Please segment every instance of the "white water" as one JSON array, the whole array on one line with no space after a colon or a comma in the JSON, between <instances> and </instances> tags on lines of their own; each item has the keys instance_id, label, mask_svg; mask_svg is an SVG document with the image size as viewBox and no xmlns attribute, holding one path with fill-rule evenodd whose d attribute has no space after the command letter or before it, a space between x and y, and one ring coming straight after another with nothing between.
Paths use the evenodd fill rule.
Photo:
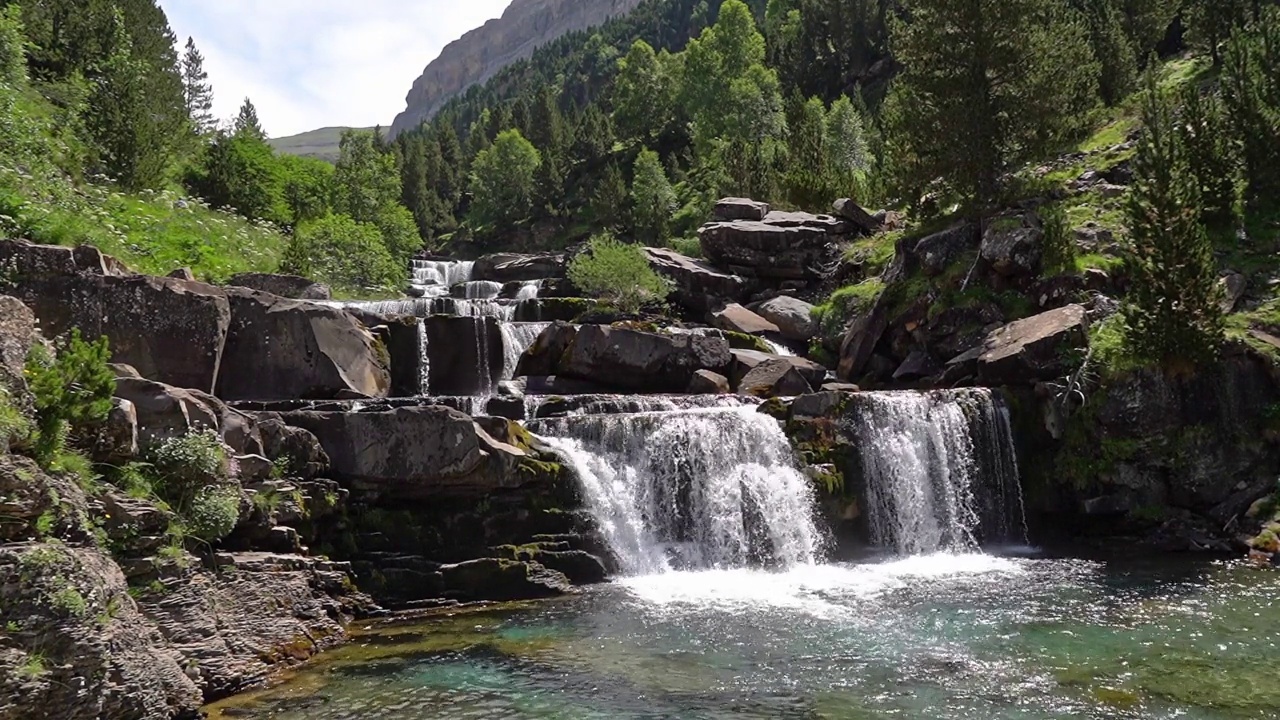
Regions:
<instances>
[{"instance_id":1,"label":"white water","mask_svg":"<svg viewBox=\"0 0 1280 720\"><path fill-rule=\"evenodd\" d=\"M518 292L515 299L518 301L533 300L538 299L541 288L543 284L543 280L536 280L532 281L526 281Z\"/></svg>"},{"instance_id":2,"label":"white water","mask_svg":"<svg viewBox=\"0 0 1280 720\"><path fill-rule=\"evenodd\" d=\"M469 300L486 299L494 299L498 297L502 290L503 284L491 281L476 281L472 280L462 284L465 292L465 298Z\"/></svg>"},{"instance_id":3,"label":"white water","mask_svg":"<svg viewBox=\"0 0 1280 720\"><path fill-rule=\"evenodd\" d=\"M529 427L547 439L548 444L567 458L579 476L586 503L626 575L654 575L681 569L725 569L756 565L792 567L814 563L820 559L823 539L813 519L813 486L796 465L792 449L776 421L749 407L651 414L609 415L534 421Z\"/></svg>"},{"instance_id":4,"label":"white water","mask_svg":"<svg viewBox=\"0 0 1280 720\"><path fill-rule=\"evenodd\" d=\"M550 323L509 323L503 322L499 326L502 337L504 358L500 380L512 380L520 358L546 328L550 326Z\"/></svg>"},{"instance_id":5,"label":"white water","mask_svg":"<svg viewBox=\"0 0 1280 720\"><path fill-rule=\"evenodd\" d=\"M474 262L460 261L443 261L421 260L414 259L412 263L413 284L426 290L428 295L448 295L450 288L454 285L471 281Z\"/></svg>"},{"instance_id":6,"label":"white water","mask_svg":"<svg viewBox=\"0 0 1280 720\"><path fill-rule=\"evenodd\" d=\"M975 389L929 393L863 393L854 396L852 410L867 489L867 512L874 542L904 555L944 551L966 552L977 549L981 541L1025 541L1018 472L1008 417L989 390Z\"/></svg>"}]
</instances>

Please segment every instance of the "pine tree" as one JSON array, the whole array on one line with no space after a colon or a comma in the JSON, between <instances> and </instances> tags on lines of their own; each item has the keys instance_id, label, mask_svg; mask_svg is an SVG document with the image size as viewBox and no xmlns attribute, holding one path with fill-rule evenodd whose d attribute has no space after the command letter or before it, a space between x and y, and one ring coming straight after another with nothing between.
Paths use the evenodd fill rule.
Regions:
<instances>
[{"instance_id":1,"label":"pine tree","mask_svg":"<svg viewBox=\"0 0 1280 720\"><path fill-rule=\"evenodd\" d=\"M182 60L182 73L187 114L193 128L198 134L205 135L216 129L217 122L212 113L213 101L212 88L208 81L208 74L204 69L204 58L195 45L193 38L189 37Z\"/></svg>"},{"instance_id":2,"label":"pine tree","mask_svg":"<svg viewBox=\"0 0 1280 720\"><path fill-rule=\"evenodd\" d=\"M798 95L791 100L787 126L787 170L784 180L787 198L800 208L816 209L824 207L833 200L828 163L826 129L826 108L821 99L815 97L803 102Z\"/></svg>"},{"instance_id":3,"label":"pine tree","mask_svg":"<svg viewBox=\"0 0 1280 720\"><path fill-rule=\"evenodd\" d=\"M260 122L256 108L250 99L246 97L233 124L233 135L251 138L266 142L267 136Z\"/></svg>"},{"instance_id":4,"label":"pine tree","mask_svg":"<svg viewBox=\"0 0 1280 720\"><path fill-rule=\"evenodd\" d=\"M1002 191L1001 179L1008 170L1048 149L1078 123L1084 111L1095 101L1098 72L1082 22L1055 0L921 0L913 4L911 18L895 27L895 56L906 67L896 83L899 125L894 130L913 161L899 164L925 175L907 180L922 185L940 176L965 199L983 207L997 201Z\"/></svg>"},{"instance_id":5,"label":"pine tree","mask_svg":"<svg viewBox=\"0 0 1280 720\"><path fill-rule=\"evenodd\" d=\"M1143 132L1133 163L1134 181L1128 199L1127 211L1132 255L1130 259L1133 281L1127 318L1135 351L1142 357L1170 368L1212 360L1219 347L1223 332L1218 276L1211 246L1198 214L1200 199L1194 179L1187 167L1187 152L1176 131L1177 116L1171 99L1160 89L1153 71L1148 71L1142 112Z\"/></svg>"},{"instance_id":6,"label":"pine tree","mask_svg":"<svg viewBox=\"0 0 1280 720\"><path fill-rule=\"evenodd\" d=\"M1191 42L1200 48L1208 51L1215 66L1221 65L1223 58L1222 49L1223 45L1237 29L1242 28L1251 19L1256 0L1188 0L1184 13Z\"/></svg>"},{"instance_id":7,"label":"pine tree","mask_svg":"<svg viewBox=\"0 0 1280 720\"><path fill-rule=\"evenodd\" d=\"M605 167L591 198L590 211L598 226L611 230L622 225L629 201L627 186L622 173L616 163L610 162Z\"/></svg>"},{"instance_id":8,"label":"pine tree","mask_svg":"<svg viewBox=\"0 0 1280 720\"><path fill-rule=\"evenodd\" d=\"M1222 82L1225 104L1238 154L1243 160L1245 201L1248 211L1255 216L1262 215L1280 205L1280 78L1274 70L1280 66L1280 8L1269 8L1249 31L1236 33L1230 41L1225 55Z\"/></svg>"},{"instance_id":9,"label":"pine tree","mask_svg":"<svg viewBox=\"0 0 1280 720\"><path fill-rule=\"evenodd\" d=\"M676 207L676 197L657 153L644 148L638 155L634 167L631 195L633 220L637 236L645 242L656 243L666 239L672 214Z\"/></svg>"},{"instance_id":10,"label":"pine tree","mask_svg":"<svg viewBox=\"0 0 1280 720\"><path fill-rule=\"evenodd\" d=\"M1084 0L1083 12L1088 24L1090 43L1094 54L1099 64L1099 92L1104 102L1109 106L1114 106L1134 91L1138 74L1138 64L1133 45L1125 30L1125 17L1117 0Z\"/></svg>"},{"instance_id":11,"label":"pine tree","mask_svg":"<svg viewBox=\"0 0 1280 720\"><path fill-rule=\"evenodd\" d=\"M1237 171L1231 145L1230 130L1221 98L1216 92L1203 93L1195 83L1188 83L1183 90L1181 111L1178 126L1179 142L1186 148L1188 169L1195 180L1200 200L1201 218L1204 223L1221 223L1231 219L1235 204Z\"/></svg>"}]
</instances>

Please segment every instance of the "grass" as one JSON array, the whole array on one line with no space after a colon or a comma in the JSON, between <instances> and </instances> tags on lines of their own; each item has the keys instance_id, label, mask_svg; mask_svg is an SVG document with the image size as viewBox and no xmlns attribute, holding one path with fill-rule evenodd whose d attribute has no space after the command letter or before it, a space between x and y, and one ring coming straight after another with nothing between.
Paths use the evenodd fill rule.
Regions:
<instances>
[{"instance_id":1,"label":"grass","mask_svg":"<svg viewBox=\"0 0 1280 720\"><path fill-rule=\"evenodd\" d=\"M861 266L864 278L881 274L893 260L898 240L904 236L903 231L894 231L860 239L849 246L844 255L844 262Z\"/></svg>"}]
</instances>

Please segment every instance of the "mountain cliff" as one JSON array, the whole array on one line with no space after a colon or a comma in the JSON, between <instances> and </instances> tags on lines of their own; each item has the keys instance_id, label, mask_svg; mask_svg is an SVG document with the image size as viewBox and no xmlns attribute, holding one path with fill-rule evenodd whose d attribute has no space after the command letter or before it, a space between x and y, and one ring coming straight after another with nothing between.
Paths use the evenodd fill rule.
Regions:
<instances>
[{"instance_id":1,"label":"mountain cliff","mask_svg":"<svg viewBox=\"0 0 1280 720\"><path fill-rule=\"evenodd\" d=\"M642 0L514 0L500 18L488 22L445 47L440 56L428 65L407 96L407 109L395 118L389 134L393 137L402 131L415 127L430 117L448 100L472 86L486 81L505 66L531 56L537 47L568 33L601 24L609 18L628 12L641 4Z\"/></svg>"}]
</instances>

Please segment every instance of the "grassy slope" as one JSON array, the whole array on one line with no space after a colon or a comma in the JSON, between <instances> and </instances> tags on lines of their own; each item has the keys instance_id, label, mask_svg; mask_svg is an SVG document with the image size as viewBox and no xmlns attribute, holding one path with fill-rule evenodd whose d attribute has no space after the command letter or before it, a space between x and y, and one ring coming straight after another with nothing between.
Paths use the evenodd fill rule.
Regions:
<instances>
[{"instance_id":1,"label":"grassy slope","mask_svg":"<svg viewBox=\"0 0 1280 720\"><path fill-rule=\"evenodd\" d=\"M340 127L328 127L286 137L272 139L267 142L278 152L299 156L315 158L330 162L336 162L339 155L339 145L342 133L352 128ZM373 130L373 128L359 128L359 130Z\"/></svg>"},{"instance_id":2,"label":"grassy slope","mask_svg":"<svg viewBox=\"0 0 1280 720\"><path fill-rule=\"evenodd\" d=\"M185 265L204 280L221 281L240 271L274 271L288 238L271 225L250 222L235 214L212 209L197 200L185 198L176 190L133 194L120 192L108 183L77 182L60 168L76 164L65 159L74 156L75 138L63 130L56 110L31 90L0 86L0 237L16 237L43 243L67 245L92 244L119 258L137 271L162 275Z\"/></svg>"}]
</instances>

